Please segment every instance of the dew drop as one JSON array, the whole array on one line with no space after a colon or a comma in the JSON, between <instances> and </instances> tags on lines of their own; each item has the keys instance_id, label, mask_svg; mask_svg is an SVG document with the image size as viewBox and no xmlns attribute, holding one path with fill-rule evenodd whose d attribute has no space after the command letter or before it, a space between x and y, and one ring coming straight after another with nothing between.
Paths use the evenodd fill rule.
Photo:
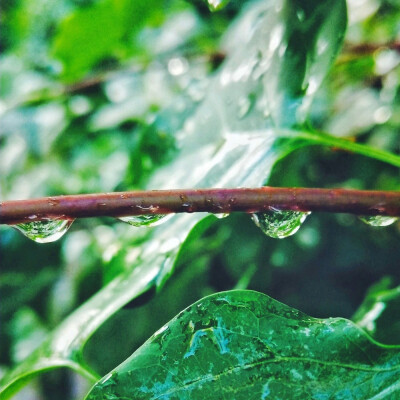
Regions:
<instances>
[{"instance_id":1,"label":"dew drop","mask_svg":"<svg viewBox=\"0 0 400 400\"><path fill-rule=\"evenodd\" d=\"M382 216L378 215L379 216L360 216L359 219L365 223L371 226L381 227L390 225L397 221L397 217L386 216Z\"/></svg>"},{"instance_id":2,"label":"dew drop","mask_svg":"<svg viewBox=\"0 0 400 400\"><path fill-rule=\"evenodd\" d=\"M167 219L166 217L172 216L172 214L167 215L159 214L147 214L143 215L137 215L133 216L119 217L118 219L131 225L137 227L143 227L141 226L151 227L159 225L165 222Z\"/></svg>"},{"instance_id":3,"label":"dew drop","mask_svg":"<svg viewBox=\"0 0 400 400\"><path fill-rule=\"evenodd\" d=\"M276 209L271 207L270 211L264 212L260 212L252 214L252 218L256 225L267 235L273 238L281 239L292 235L297 232L303 222L310 213L311 212L305 212L281 210Z\"/></svg>"},{"instance_id":4,"label":"dew drop","mask_svg":"<svg viewBox=\"0 0 400 400\"><path fill-rule=\"evenodd\" d=\"M18 224L13 227L20 231L23 235L32 240L38 243L48 243L56 241L64 235L72 224L74 220L44 220Z\"/></svg>"}]
</instances>

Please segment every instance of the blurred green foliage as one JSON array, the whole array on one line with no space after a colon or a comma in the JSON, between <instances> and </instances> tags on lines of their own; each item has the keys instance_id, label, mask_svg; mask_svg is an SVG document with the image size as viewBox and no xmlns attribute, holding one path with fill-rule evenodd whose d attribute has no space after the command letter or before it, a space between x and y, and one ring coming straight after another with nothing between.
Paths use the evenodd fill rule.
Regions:
<instances>
[{"instance_id":1,"label":"blurred green foliage","mask_svg":"<svg viewBox=\"0 0 400 400\"><path fill-rule=\"evenodd\" d=\"M210 80L224 62L223 34L248 2L232 1L220 12L211 14L203 2L163 1L87 0L8 0L0 3L0 199L16 199L52 195L138 189L145 187L151 175L179 153L174 135L202 101ZM182 251L173 277L157 295L148 292L114 315L94 334L85 349L85 361L102 376L124 360L156 330L188 305L208 294L237 287L257 290L315 317L340 316L350 318L362 303L370 286L387 276L390 282L376 294L367 297L355 320L364 322L363 315L374 309L376 302L388 302L372 329L362 326L384 343L397 344L399 300L393 288L400 285L399 225L383 228L371 228L350 215L312 215L296 235L282 241L266 238L245 215L233 215L221 220L209 218L209 227ZM76 221L67 235L56 243L41 245L30 242L13 229L0 225L0 373L3 374L39 345L45 334L53 329L70 313L120 273L132 267L135 248L146 242L149 233L109 219ZM350 17L343 50L313 102L310 121L313 126L337 136L399 154L400 102L399 6L396 1L382 0L348 1ZM399 190L399 169L384 163L332 148L312 147L299 149L275 164L268 184L278 186L342 187ZM71 372L54 372L39 378L15 398L80 399L88 389L87 384Z\"/></svg>"}]
</instances>

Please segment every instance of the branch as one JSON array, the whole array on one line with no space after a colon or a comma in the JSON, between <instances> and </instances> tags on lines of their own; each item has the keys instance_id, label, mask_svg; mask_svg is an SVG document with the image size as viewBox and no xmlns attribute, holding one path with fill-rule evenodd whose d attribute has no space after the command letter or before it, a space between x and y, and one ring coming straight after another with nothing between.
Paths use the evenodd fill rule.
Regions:
<instances>
[{"instance_id":1,"label":"branch","mask_svg":"<svg viewBox=\"0 0 400 400\"><path fill-rule=\"evenodd\" d=\"M60 196L25 200L17 200L0 202L0 224L13 224L51 219L71 219L104 216L116 217L137 215L202 212L219 213L244 212L250 213L269 210L270 207L287 210L306 211L317 211L366 215L400 216L400 192L394 191L369 191L337 189L291 188L262 187L262 188L209 189L156 190Z\"/></svg>"},{"instance_id":2,"label":"branch","mask_svg":"<svg viewBox=\"0 0 400 400\"><path fill-rule=\"evenodd\" d=\"M357 55L369 55L381 50L387 49L394 50L400 53L400 42L396 41L390 41L392 42L380 43L358 43L354 44L350 43L346 43L344 47L344 52L351 53Z\"/></svg>"}]
</instances>

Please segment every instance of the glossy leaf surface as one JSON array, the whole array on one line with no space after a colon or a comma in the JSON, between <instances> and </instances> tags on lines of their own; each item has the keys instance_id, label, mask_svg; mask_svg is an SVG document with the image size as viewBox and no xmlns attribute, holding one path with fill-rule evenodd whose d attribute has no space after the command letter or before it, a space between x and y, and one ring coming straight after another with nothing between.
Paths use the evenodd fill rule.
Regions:
<instances>
[{"instance_id":1,"label":"glossy leaf surface","mask_svg":"<svg viewBox=\"0 0 400 400\"><path fill-rule=\"evenodd\" d=\"M126 361L94 387L87 400L114 399L222 399L226 398L239 399L306 399L370 399L395 398L400 392L399 348L391 348L378 345L350 321L343 319L315 319L280 303L261 293L250 291L230 291L209 296L192 305L163 327Z\"/></svg>"},{"instance_id":2,"label":"glossy leaf surface","mask_svg":"<svg viewBox=\"0 0 400 400\"><path fill-rule=\"evenodd\" d=\"M391 279L386 277L371 287L368 292L363 302L355 314L352 319L358 326L362 328L377 341L390 345L398 345L400 341L399 335L400 331L400 322L398 316L398 312L400 305L400 287L391 288Z\"/></svg>"}]
</instances>

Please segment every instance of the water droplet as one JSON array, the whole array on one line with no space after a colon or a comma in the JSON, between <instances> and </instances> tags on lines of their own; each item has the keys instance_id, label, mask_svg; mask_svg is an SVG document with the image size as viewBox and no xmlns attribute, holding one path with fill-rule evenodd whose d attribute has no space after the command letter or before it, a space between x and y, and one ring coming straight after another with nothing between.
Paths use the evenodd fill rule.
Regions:
<instances>
[{"instance_id":1,"label":"water droplet","mask_svg":"<svg viewBox=\"0 0 400 400\"><path fill-rule=\"evenodd\" d=\"M137 227L143 227L141 226L151 227L159 225L165 222L167 219L166 220L167 215L159 214L148 214L144 215L137 215L133 216L119 217L118 219L131 225ZM168 215L171 216L172 214Z\"/></svg>"},{"instance_id":2,"label":"water droplet","mask_svg":"<svg viewBox=\"0 0 400 400\"><path fill-rule=\"evenodd\" d=\"M194 211L193 207L191 203L182 203L182 207L185 211L185 212L189 213L193 213Z\"/></svg>"},{"instance_id":3,"label":"water droplet","mask_svg":"<svg viewBox=\"0 0 400 400\"><path fill-rule=\"evenodd\" d=\"M41 243L47 243L56 241L64 235L72 224L74 220L45 220L19 224L12 226L18 230L28 238L36 242Z\"/></svg>"},{"instance_id":4,"label":"water droplet","mask_svg":"<svg viewBox=\"0 0 400 400\"><path fill-rule=\"evenodd\" d=\"M188 63L186 59L184 58L174 57L176 58L171 58L168 62L168 70L171 75L176 76L184 74L188 69Z\"/></svg>"},{"instance_id":5,"label":"water droplet","mask_svg":"<svg viewBox=\"0 0 400 400\"><path fill-rule=\"evenodd\" d=\"M388 226L392 224L397 221L397 217L386 216L382 216L378 215L379 216L360 216L359 219L365 223L371 226L375 226L379 227Z\"/></svg>"},{"instance_id":6,"label":"water droplet","mask_svg":"<svg viewBox=\"0 0 400 400\"><path fill-rule=\"evenodd\" d=\"M209 9L213 12L218 11L222 9L228 4L230 0L207 0Z\"/></svg>"},{"instance_id":7,"label":"water droplet","mask_svg":"<svg viewBox=\"0 0 400 400\"><path fill-rule=\"evenodd\" d=\"M221 219L225 218L229 216L229 213L215 213L213 214L216 218Z\"/></svg>"},{"instance_id":8,"label":"water droplet","mask_svg":"<svg viewBox=\"0 0 400 400\"><path fill-rule=\"evenodd\" d=\"M244 98L239 99L238 106L238 118L241 119L248 115L249 113L252 109L255 103L256 98L255 94L250 94L246 97L242 97Z\"/></svg>"},{"instance_id":9,"label":"water droplet","mask_svg":"<svg viewBox=\"0 0 400 400\"><path fill-rule=\"evenodd\" d=\"M281 239L292 235L297 232L303 222L310 213L311 212L305 212L281 210L276 209L271 207L270 211L264 212L260 212L252 214L252 218L256 225L267 235L273 238L277 238Z\"/></svg>"}]
</instances>

